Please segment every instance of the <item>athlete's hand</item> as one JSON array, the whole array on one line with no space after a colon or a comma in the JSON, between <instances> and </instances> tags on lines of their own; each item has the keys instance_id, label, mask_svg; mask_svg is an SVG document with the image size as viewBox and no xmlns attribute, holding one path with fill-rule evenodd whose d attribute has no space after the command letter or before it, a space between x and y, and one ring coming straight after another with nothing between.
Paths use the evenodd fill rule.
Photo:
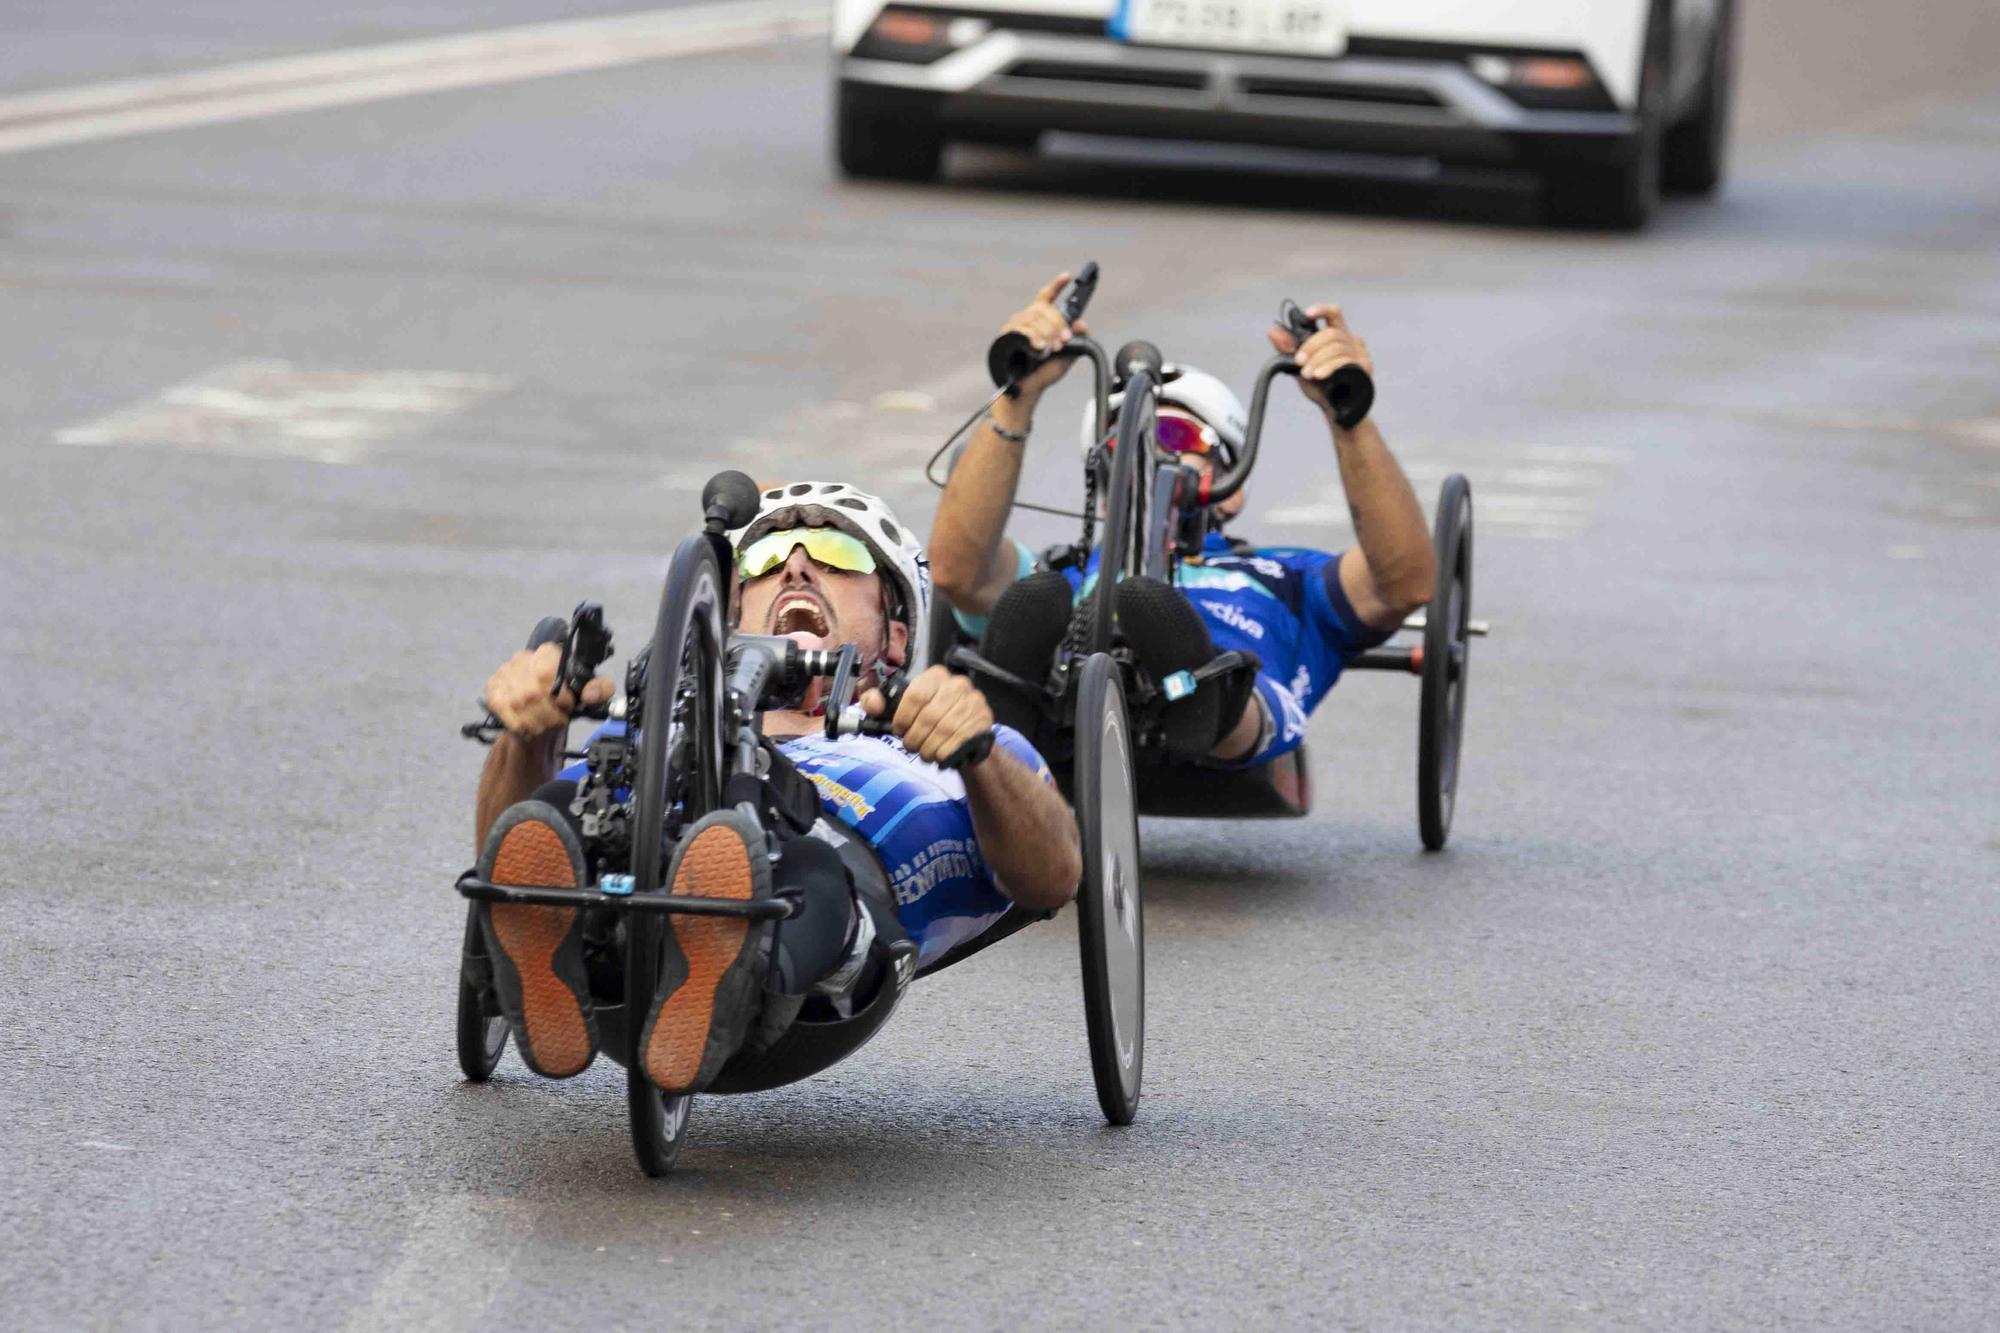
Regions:
<instances>
[{"instance_id":1,"label":"athlete's hand","mask_svg":"<svg viewBox=\"0 0 2000 1333\"><path fill-rule=\"evenodd\" d=\"M1366 342L1350 330L1338 305L1322 304L1304 308L1309 318L1322 319L1327 323L1302 344L1289 329L1274 325L1266 334L1278 354L1291 356L1300 369L1299 384L1308 399L1325 411L1331 410L1322 386L1333 373L1345 365L1358 365L1373 378L1374 368Z\"/></svg>"},{"instance_id":2,"label":"athlete's hand","mask_svg":"<svg viewBox=\"0 0 2000 1333\"><path fill-rule=\"evenodd\" d=\"M554 692L562 657L561 644L547 643L531 651L517 652L489 678L483 695L488 708L511 734L524 741L538 740L567 723L578 703L567 686L559 693ZM589 681L583 692L583 703L591 707L611 700L616 688L610 677L598 676Z\"/></svg>"},{"instance_id":3,"label":"athlete's hand","mask_svg":"<svg viewBox=\"0 0 2000 1333\"><path fill-rule=\"evenodd\" d=\"M909 751L932 763L940 763L973 739L989 731L995 721L986 699L969 678L952 673L942 666L932 666L915 678L904 691L892 720L892 729ZM870 689L860 701L865 712L878 717L887 713L887 700L879 689Z\"/></svg>"},{"instance_id":4,"label":"athlete's hand","mask_svg":"<svg viewBox=\"0 0 2000 1333\"><path fill-rule=\"evenodd\" d=\"M1058 352L1075 337L1089 333L1086 322L1080 318L1074 325L1068 323L1056 303L1073 276L1066 272L1058 275L1040 289L1032 303L1009 318L1001 332L1023 334L1038 353ZM1053 356L1019 382L1019 401L1030 407L1039 396L1069 371L1074 358Z\"/></svg>"}]
</instances>

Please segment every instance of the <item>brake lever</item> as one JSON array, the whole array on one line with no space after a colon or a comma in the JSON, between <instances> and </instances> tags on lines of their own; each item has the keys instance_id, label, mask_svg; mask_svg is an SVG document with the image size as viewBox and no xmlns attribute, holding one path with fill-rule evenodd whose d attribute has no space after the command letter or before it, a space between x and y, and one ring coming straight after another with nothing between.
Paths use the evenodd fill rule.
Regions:
<instances>
[{"instance_id":1,"label":"brake lever","mask_svg":"<svg viewBox=\"0 0 2000 1333\"><path fill-rule=\"evenodd\" d=\"M1369 373L1358 364L1349 363L1338 367L1325 381L1301 382L1324 399L1332 409L1337 423L1342 429L1352 429L1366 419L1374 404L1375 386ZM1292 299L1286 298L1281 303L1278 320L1297 340L1301 346L1324 326L1324 321L1307 315ZM1286 372L1299 377L1300 370L1294 366Z\"/></svg>"},{"instance_id":2,"label":"brake lever","mask_svg":"<svg viewBox=\"0 0 2000 1333\"><path fill-rule=\"evenodd\" d=\"M1053 353L1037 352L1028 338L1019 332L1005 332L990 345L988 357L989 374L996 386L1011 394L1020 381L1048 360ZM1066 324L1074 324L1084 313L1094 295L1099 275L1099 265L1094 261L1087 261L1071 281L1059 305Z\"/></svg>"}]
</instances>

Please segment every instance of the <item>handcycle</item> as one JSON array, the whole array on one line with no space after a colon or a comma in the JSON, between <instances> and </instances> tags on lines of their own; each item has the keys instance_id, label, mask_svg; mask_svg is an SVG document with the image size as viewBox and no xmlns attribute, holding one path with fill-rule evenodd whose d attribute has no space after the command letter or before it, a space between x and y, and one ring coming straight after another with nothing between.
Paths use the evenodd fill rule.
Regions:
<instances>
[{"instance_id":1,"label":"handcycle","mask_svg":"<svg viewBox=\"0 0 2000 1333\"><path fill-rule=\"evenodd\" d=\"M819 809L808 795L804 810L772 786L773 756L759 729L764 710L795 706L815 681L828 678L826 735L886 734L889 725L859 707L855 648L805 650L790 639L731 633L735 559L724 533L750 523L758 508L758 487L740 472L713 477L702 493L703 529L680 543L668 567L651 644L626 668L623 697L577 716L610 723L582 751L562 750L587 768L576 806L595 882L580 888L496 885L467 870L454 886L469 901L456 1016L461 1071L475 1083L491 1077L508 1039L477 917L478 903L529 903L582 908L600 929L585 931L586 945L608 955L623 986L593 1005L602 1050L624 1068L634 1154L648 1176L667 1174L684 1145L694 1096L665 1094L645 1075L639 1049L643 1018L664 966L665 917L675 913L776 921L795 915L800 902L783 894L751 902L675 896L663 885L663 870L680 835L704 815L726 806L746 807L776 849L784 825L803 833ZM1109 940L1139 930L1135 816L1131 808L1129 747L1124 733L1109 728L1079 752L1076 798L1087 851L1079 909L1086 1014L1094 1076L1104 1114L1114 1123L1130 1123L1138 1100L1137 1052L1103 1036L1116 1013L1120 1032L1137 1031L1136 1003ZM830 1067L873 1036L912 977L933 975L1048 914L1014 908L991 929L920 967L897 965L871 1000L851 1013L813 1022L800 1012L769 1046L726 1067L706 1092L737 1093L779 1087ZM581 690L613 650L601 608L584 602L568 621L551 616L538 625L528 645L563 644L555 689ZM1107 659L1079 664L1078 700L1118 719L1117 676ZM883 869L856 839L848 869L880 894L890 891ZM947 759L947 766L977 762L993 744L990 734L976 738ZM500 730L491 713L460 732L490 745ZM1125 904L1127 915L1107 922L1106 903Z\"/></svg>"},{"instance_id":2,"label":"handcycle","mask_svg":"<svg viewBox=\"0 0 2000 1333\"><path fill-rule=\"evenodd\" d=\"M1157 817L1302 818L1312 807L1311 767L1304 745L1254 769L1207 766L1162 744L1166 708L1200 689L1242 699L1259 664L1248 653L1226 652L1199 669L1157 685L1141 670L1117 620L1118 586L1136 575L1171 583L1177 562L1199 553L1215 522L1215 508L1239 492L1256 462L1272 384L1300 370L1289 357L1275 356L1261 368L1254 385L1242 449L1209 479L1154 447L1159 393L1174 373L1154 344L1134 340L1110 356L1090 337L1078 336L1052 355L1081 358L1092 365L1094 429L1085 468L1082 539L1045 557L1052 566L1084 569L1096 558L1096 591L1082 598L1046 677L1031 680L994 664L969 643L934 642L933 657L953 661L995 689L1013 689L1036 702L1058 734L1049 747L1061 753L1065 734L1082 738L1093 724L1079 692L1076 665L1087 657L1108 657L1119 676L1133 738L1137 812ZM1469 480L1454 472L1441 485L1433 533L1438 575L1431 604L1401 627L1418 641L1374 647L1346 663L1344 669L1401 672L1419 678L1417 793L1419 833L1426 850L1441 851L1449 837L1458 779L1471 639L1488 631L1472 614L1473 510ZM1367 416L1375 391L1366 370L1350 364L1337 370L1324 387L1339 423L1350 428ZM988 370L1003 394L1041 360L1019 334L1007 334L989 349ZM1073 324L1096 289L1097 265L1085 264L1062 298L1065 317ZM1287 300L1279 318L1302 343L1321 326ZM993 608L992 623L1008 622L1008 597L1029 595L1018 583ZM1123 392L1115 437L1106 429L1113 392ZM952 619L939 615L932 625L950 634Z\"/></svg>"}]
</instances>

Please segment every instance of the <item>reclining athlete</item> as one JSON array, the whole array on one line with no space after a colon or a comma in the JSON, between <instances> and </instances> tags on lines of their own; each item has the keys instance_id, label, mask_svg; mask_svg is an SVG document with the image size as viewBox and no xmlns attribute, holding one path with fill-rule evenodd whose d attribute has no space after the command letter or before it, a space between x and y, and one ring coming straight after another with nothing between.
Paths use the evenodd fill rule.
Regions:
<instances>
[{"instance_id":1,"label":"reclining athlete","mask_svg":"<svg viewBox=\"0 0 2000 1333\"><path fill-rule=\"evenodd\" d=\"M1295 547L1256 547L1210 530L1201 553L1178 562L1172 592L1152 578L1131 578L1119 584L1117 612L1127 641L1157 685L1179 670L1195 671L1228 649L1252 653L1262 662L1251 689L1227 697L1207 687L1167 707L1165 742L1186 757L1217 765L1256 765L1298 746L1310 715L1354 656L1381 643L1431 598L1437 569L1429 530L1409 482L1370 418L1347 430L1339 426L1321 385L1339 368L1352 363L1374 373L1368 350L1334 305L1318 305L1304 313L1326 324L1303 343L1283 327L1269 330L1271 346L1298 363L1300 390L1326 417L1358 541L1336 555ZM969 633L986 633L982 655L1012 673L1037 681L1055 656L1072 602L1090 594L1096 582L1095 555L1084 569L1038 570L1034 554L1004 533L1035 411L1044 392L1068 372L1073 358L1051 357L1020 382L1017 395L999 398L983 418L950 475L931 534L932 572ZM1158 446L1208 477L1241 448L1247 421L1239 399L1220 380L1194 368L1168 366L1157 409ZM1038 352L1055 352L1087 327L1068 324L1055 302L1070 277L1064 273L1005 324L1005 331L1025 335ZM1002 692L994 697L1001 717L1033 735L1033 707ZM990 629L982 622L1011 588L1030 579L1014 596L1031 614L996 616ZM1240 514L1247 496L1242 489L1213 510L1218 525ZM1090 448L1091 412L1085 410L1085 447Z\"/></svg>"},{"instance_id":2,"label":"reclining athlete","mask_svg":"<svg viewBox=\"0 0 2000 1333\"><path fill-rule=\"evenodd\" d=\"M789 780L801 830L772 858L760 825L734 804L691 825L674 848L666 882L672 893L743 899L796 891L803 910L778 924L671 914L661 984L642 1023L641 1056L651 1080L669 1094L705 1089L735 1057L786 1066L736 1075L736 1086L774 1086L826 1066L872 1034L915 969L981 936L1013 910L1050 911L1072 898L1082 871L1076 824L1040 756L1020 734L995 724L983 695L970 681L935 665L915 676L894 706L892 737L824 737L820 683L795 710L766 712L763 724L775 785ZM838 483L799 483L763 492L758 517L734 538L740 582L738 629L792 638L806 649L858 645L871 715L889 713L884 687L925 641L931 591L921 548L878 499ZM579 768L555 772L575 698L554 691L561 649L552 643L511 657L488 681L484 698L506 730L491 750L479 782L476 811L481 876L495 883L571 886L593 882L580 830ZM496 990L523 1057L534 1071L558 1079L582 1072L598 1051L593 995L623 998L610 914L539 905L481 904ZM989 729L996 741L985 759L954 772L937 764ZM598 676L582 690L585 705L609 700L613 682ZM822 1053L778 1057L823 1029ZM874 1015L860 1035L834 1032L863 1010Z\"/></svg>"}]
</instances>

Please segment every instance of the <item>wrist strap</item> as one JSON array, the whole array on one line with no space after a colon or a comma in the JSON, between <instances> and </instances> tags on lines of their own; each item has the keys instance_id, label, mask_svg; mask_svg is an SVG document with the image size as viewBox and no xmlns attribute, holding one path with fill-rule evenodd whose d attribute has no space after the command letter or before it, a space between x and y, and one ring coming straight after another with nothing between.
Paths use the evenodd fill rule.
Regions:
<instances>
[{"instance_id":1,"label":"wrist strap","mask_svg":"<svg viewBox=\"0 0 2000 1333\"><path fill-rule=\"evenodd\" d=\"M983 422L987 428L1004 441L1019 444L1025 444L1029 438L1028 434L1024 432L1019 433L1010 431L1001 426L994 417L989 408L983 415Z\"/></svg>"}]
</instances>

